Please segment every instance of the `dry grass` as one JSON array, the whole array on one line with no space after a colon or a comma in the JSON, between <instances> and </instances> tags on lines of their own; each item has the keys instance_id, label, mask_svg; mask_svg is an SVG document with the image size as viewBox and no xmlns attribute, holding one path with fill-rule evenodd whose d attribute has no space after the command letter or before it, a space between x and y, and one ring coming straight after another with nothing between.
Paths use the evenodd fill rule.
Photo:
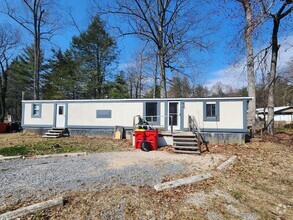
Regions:
<instances>
[{"instance_id":1,"label":"dry grass","mask_svg":"<svg viewBox=\"0 0 293 220\"><path fill-rule=\"evenodd\" d=\"M206 181L199 183L168 190L157 192L152 188L148 187L136 187L124 185L115 188L93 191L72 192L66 196L68 203L61 208L49 210L26 217L38 219L48 218L53 219L206 219L208 212L217 213L225 219L242 219L228 210L227 206L231 205L243 213L253 213L260 219L293 219L293 192L292 188L293 184L293 169L292 138L291 134L279 134L274 137L265 137L264 141L248 143L244 145L215 145L210 147L211 153L219 153L228 156L235 154L239 157L234 164L224 171L212 171L215 177ZM236 204L221 197L216 197L208 198L206 203L199 205L193 205L186 202L187 197L195 193L203 193L207 195L215 190L219 190L238 201ZM165 181L180 177L166 176Z\"/></svg>"},{"instance_id":2,"label":"dry grass","mask_svg":"<svg viewBox=\"0 0 293 220\"><path fill-rule=\"evenodd\" d=\"M115 219L121 217L121 219L150 219L153 217L156 219L203 219L207 218L206 214L211 211L220 214L223 218L230 219L240 219L227 210L227 205L231 205L231 203L219 197L208 200L208 203L200 206L186 203L186 198L194 192L204 192L207 194L216 189L220 190L226 194L236 199L240 204L233 204L236 208L245 213L254 213L260 219L293 219L293 200L292 187L293 183L292 164L293 159L292 146L278 144L271 142L255 142L240 146L236 145L216 146L211 146L211 152L216 153L222 153L227 155L238 154L238 160L229 168L222 172L214 171L215 178L200 183L168 190L161 192L157 192L152 188L144 187L136 188L129 186L123 186L98 192L74 192L68 196L69 203L61 209L45 213L43 215L52 217L54 219L61 219L74 217L86 219L88 217L95 219ZM174 177L166 177L165 180L174 179Z\"/></svg>"},{"instance_id":3,"label":"dry grass","mask_svg":"<svg viewBox=\"0 0 293 220\"><path fill-rule=\"evenodd\" d=\"M132 149L130 140L113 140L112 138L100 137L73 136L67 138L45 139L40 136L29 133L14 133L12 134L0 134L0 155L6 156L21 155L29 156L38 155L60 153L77 152L81 151L94 152L122 151Z\"/></svg>"}]
</instances>

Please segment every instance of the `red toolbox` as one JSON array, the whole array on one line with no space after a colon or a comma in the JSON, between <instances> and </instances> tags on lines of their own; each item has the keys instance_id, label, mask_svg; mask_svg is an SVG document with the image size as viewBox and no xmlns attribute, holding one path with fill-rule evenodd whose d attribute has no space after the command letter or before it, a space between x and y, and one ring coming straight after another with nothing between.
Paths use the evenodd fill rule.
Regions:
<instances>
[{"instance_id":1,"label":"red toolbox","mask_svg":"<svg viewBox=\"0 0 293 220\"><path fill-rule=\"evenodd\" d=\"M141 147L141 143L146 140L146 136L145 129L136 129L135 132L135 147L136 149L140 149Z\"/></svg>"},{"instance_id":2,"label":"red toolbox","mask_svg":"<svg viewBox=\"0 0 293 220\"><path fill-rule=\"evenodd\" d=\"M157 150L158 146L158 130L147 130L145 131L146 135L146 141L150 143L152 150Z\"/></svg>"}]
</instances>

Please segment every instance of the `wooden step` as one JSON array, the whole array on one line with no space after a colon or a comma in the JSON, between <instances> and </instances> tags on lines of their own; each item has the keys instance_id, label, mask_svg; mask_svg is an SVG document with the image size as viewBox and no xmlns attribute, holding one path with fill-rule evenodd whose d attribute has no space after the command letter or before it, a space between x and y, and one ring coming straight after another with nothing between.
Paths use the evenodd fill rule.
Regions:
<instances>
[{"instance_id":1,"label":"wooden step","mask_svg":"<svg viewBox=\"0 0 293 220\"><path fill-rule=\"evenodd\" d=\"M54 136L44 135L41 137L46 138L60 138L62 136Z\"/></svg>"},{"instance_id":2,"label":"wooden step","mask_svg":"<svg viewBox=\"0 0 293 220\"><path fill-rule=\"evenodd\" d=\"M48 130L48 132L44 133L46 134L42 136L45 138L54 138L65 137L69 137L70 135L69 130L66 128L50 128L52 129Z\"/></svg>"},{"instance_id":3,"label":"wooden step","mask_svg":"<svg viewBox=\"0 0 293 220\"><path fill-rule=\"evenodd\" d=\"M181 142L173 141L173 145L180 145L178 146L183 145L196 145L197 147L198 143L196 142Z\"/></svg>"},{"instance_id":4,"label":"wooden step","mask_svg":"<svg viewBox=\"0 0 293 220\"><path fill-rule=\"evenodd\" d=\"M56 133L63 133L65 131L63 130L50 130L47 132Z\"/></svg>"},{"instance_id":5,"label":"wooden step","mask_svg":"<svg viewBox=\"0 0 293 220\"><path fill-rule=\"evenodd\" d=\"M174 142L175 140L178 141L176 140L181 141L186 141L184 140L189 141L197 141L197 138L195 137L173 137Z\"/></svg>"},{"instance_id":6,"label":"wooden step","mask_svg":"<svg viewBox=\"0 0 293 220\"><path fill-rule=\"evenodd\" d=\"M178 153L194 154L201 154L201 153L198 149L197 151L185 150L175 150L177 149L173 150L173 152Z\"/></svg>"},{"instance_id":7,"label":"wooden step","mask_svg":"<svg viewBox=\"0 0 293 220\"><path fill-rule=\"evenodd\" d=\"M173 146L174 149L188 149L199 150L199 147L197 146Z\"/></svg>"}]
</instances>

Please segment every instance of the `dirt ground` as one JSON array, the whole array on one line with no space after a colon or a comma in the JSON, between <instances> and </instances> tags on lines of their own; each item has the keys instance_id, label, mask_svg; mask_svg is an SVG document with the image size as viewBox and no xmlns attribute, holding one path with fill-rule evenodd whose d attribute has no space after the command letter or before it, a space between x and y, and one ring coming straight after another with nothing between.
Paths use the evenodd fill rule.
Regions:
<instances>
[{"instance_id":1,"label":"dirt ground","mask_svg":"<svg viewBox=\"0 0 293 220\"><path fill-rule=\"evenodd\" d=\"M253 142L242 145L210 145L210 152L203 155L193 155L197 159L202 157L206 154L221 154L227 158L232 155L237 155L238 159L228 168L222 171L210 169L214 177L205 181L159 192L155 191L153 187L145 186L122 185L118 187L93 190L71 192L65 195L66 202L64 206L25 217L25 219L293 219L293 132L276 133L273 137L263 135ZM162 182L188 176L193 172L171 176L166 175ZM8 209L14 209L37 201L29 201L25 203L20 203Z\"/></svg>"}]
</instances>

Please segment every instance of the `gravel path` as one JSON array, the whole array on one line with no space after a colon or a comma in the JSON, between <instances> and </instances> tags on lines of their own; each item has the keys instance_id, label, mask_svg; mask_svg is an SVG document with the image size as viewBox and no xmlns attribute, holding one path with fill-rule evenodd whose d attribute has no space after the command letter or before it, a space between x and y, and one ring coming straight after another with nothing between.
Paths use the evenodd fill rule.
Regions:
<instances>
[{"instance_id":1,"label":"gravel path","mask_svg":"<svg viewBox=\"0 0 293 220\"><path fill-rule=\"evenodd\" d=\"M0 206L5 205L12 204L17 201L23 201L30 198L39 198L46 197L53 194L62 193L70 191L92 189L102 189L108 187L114 187L120 184L125 184L139 186L146 185L153 186L162 180L165 175L172 175L179 174L183 172L199 172L213 168L226 158L221 155L210 154L199 156L178 154L174 154L162 151L144 152L137 150L138 151L122 152L102 153L90 154L85 156L57 157L37 159L22 159L0 162Z\"/></svg>"}]
</instances>

